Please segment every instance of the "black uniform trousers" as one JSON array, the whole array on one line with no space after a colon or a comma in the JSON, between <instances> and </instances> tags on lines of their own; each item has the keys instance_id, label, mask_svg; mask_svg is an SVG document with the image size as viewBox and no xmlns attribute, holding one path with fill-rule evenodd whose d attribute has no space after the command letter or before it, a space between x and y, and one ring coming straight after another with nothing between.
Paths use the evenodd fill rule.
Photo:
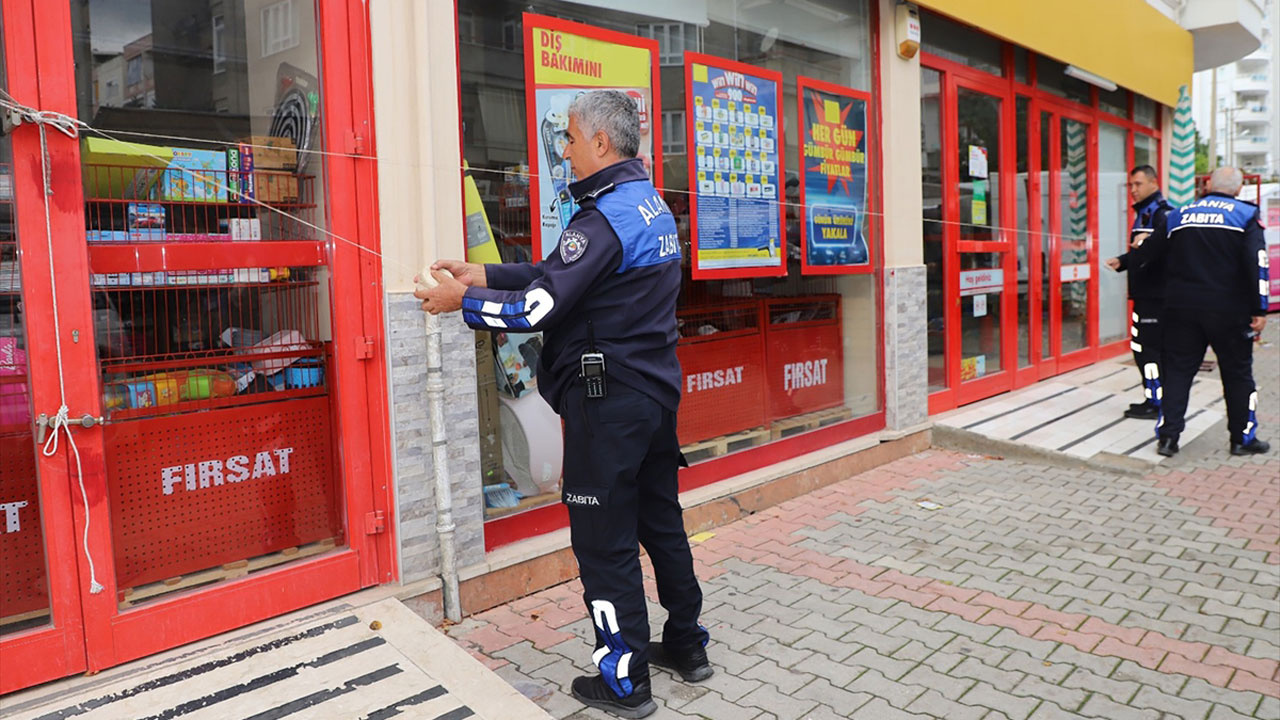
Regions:
<instances>
[{"instance_id":1,"label":"black uniform trousers","mask_svg":"<svg viewBox=\"0 0 1280 720\"><path fill-rule=\"evenodd\" d=\"M1150 299L1134 299L1133 304L1130 345L1137 368L1141 376L1146 402L1158 408L1162 401L1162 390L1160 374L1160 364L1162 349L1162 330L1158 319L1162 309L1162 301Z\"/></svg>"},{"instance_id":2,"label":"black uniform trousers","mask_svg":"<svg viewBox=\"0 0 1280 720\"><path fill-rule=\"evenodd\" d=\"M642 543L652 562L660 603L669 613L662 635L664 645L680 648L708 641L707 633L698 623L702 600L678 498L677 473L681 456L676 431L676 414L645 394L618 382L610 382L606 398L586 398L584 386L576 384L565 393L561 414L565 425L563 500L568 508L572 548L579 564L584 600L596 629L597 641L593 658L604 679L619 697L630 695L634 683L648 677L649 625L637 542Z\"/></svg>"},{"instance_id":3,"label":"black uniform trousers","mask_svg":"<svg viewBox=\"0 0 1280 720\"><path fill-rule=\"evenodd\" d=\"M1232 442L1247 443L1255 437L1257 426L1254 410L1256 402L1255 387L1252 375L1252 343L1248 316L1190 309L1166 309L1162 317L1164 340L1162 364L1165 373L1164 396L1156 431L1158 436L1177 438L1183 430L1191 386L1204 357L1206 347L1211 346L1216 354L1225 396L1229 433Z\"/></svg>"}]
</instances>

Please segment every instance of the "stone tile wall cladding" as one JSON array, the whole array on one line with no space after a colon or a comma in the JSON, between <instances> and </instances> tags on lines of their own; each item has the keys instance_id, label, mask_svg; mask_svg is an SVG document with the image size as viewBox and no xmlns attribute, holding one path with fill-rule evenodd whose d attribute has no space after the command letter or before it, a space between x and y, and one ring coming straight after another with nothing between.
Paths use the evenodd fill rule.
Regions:
<instances>
[{"instance_id":1,"label":"stone tile wall cladding","mask_svg":"<svg viewBox=\"0 0 1280 720\"><path fill-rule=\"evenodd\" d=\"M391 421L394 438L395 483L398 503L397 533L400 546L401 582L407 584L433 576L439 572L439 551L435 528L434 476L431 457L431 433L427 404L427 383L425 318L412 294L392 293L387 296L388 349L391 372L390 385ZM475 357L475 333L462 322L459 313L442 316L443 351L448 451L454 503L455 537L459 568L484 561L483 500L481 477Z\"/></svg>"},{"instance_id":2,"label":"stone tile wall cladding","mask_svg":"<svg viewBox=\"0 0 1280 720\"><path fill-rule=\"evenodd\" d=\"M927 371L926 270L924 265L886 267L884 276L885 280L885 387L886 427L891 430L911 427L927 421L928 409Z\"/></svg>"}]
</instances>

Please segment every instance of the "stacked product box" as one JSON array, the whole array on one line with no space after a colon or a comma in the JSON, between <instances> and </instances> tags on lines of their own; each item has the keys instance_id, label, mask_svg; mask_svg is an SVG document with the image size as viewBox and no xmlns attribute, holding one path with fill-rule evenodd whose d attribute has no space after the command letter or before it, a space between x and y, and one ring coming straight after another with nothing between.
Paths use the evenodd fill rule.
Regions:
<instances>
[{"instance_id":1,"label":"stacked product box","mask_svg":"<svg viewBox=\"0 0 1280 720\"><path fill-rule=\"evenodd\" d=\"M169 201L186 201L220 203L228 203L227 166L227 154L223 151L174 148L169 164L156 188L158 199Z\"/></svg>"}]
</instances>

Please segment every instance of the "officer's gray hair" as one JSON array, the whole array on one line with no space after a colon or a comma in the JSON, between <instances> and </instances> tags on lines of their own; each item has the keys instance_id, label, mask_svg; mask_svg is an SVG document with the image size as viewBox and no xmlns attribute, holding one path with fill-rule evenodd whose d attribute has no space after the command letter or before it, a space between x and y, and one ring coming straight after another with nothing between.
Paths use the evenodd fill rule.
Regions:
<instances>
[{"instance_id":1,"label":"officer's gray hair","mask_svg":"<svg viewBox=\"0 0 1280 720\"><path fill-rule=\"evenodd\" d=\"M624 158L635 158L639 150L640 134L639 113L635 102L629 95L617 90L596 90L577 95L568 108L568 115L576 118L585 137L591 138L598 132L604 132L609 138L614 149Z\"/></svg>"},{"instance_id":2,"label":"officer's gray hair","mask_svg":"<svg viewBox=\"0 0 1280 720\"><path fill-rule=\"evenodd\" d=\"M1243 184L1243 173L1235 167L1223 166L1214 170L1210 177L1208 184L1209 191L1235 196L1240 190Z\"/></svg>"}]
</instances>

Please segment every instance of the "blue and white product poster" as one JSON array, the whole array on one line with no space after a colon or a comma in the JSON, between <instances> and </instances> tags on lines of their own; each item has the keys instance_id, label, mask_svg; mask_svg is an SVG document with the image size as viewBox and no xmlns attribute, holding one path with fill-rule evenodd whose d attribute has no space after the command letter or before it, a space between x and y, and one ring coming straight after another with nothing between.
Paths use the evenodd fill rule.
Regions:
<instances>
[{"instance_id":1,"label":"blue and white product poster","mask_svg":"<svg viewBox=\"0 0 1280 720\"><path fill-rule=\"evenodd\" d=\"M871 272L873 268L868 240L867 204L869 199L867 117L869 98L866 94L802 77L797 82L800 106L802 178L801 191L805 212L802 260L802 271L807 274L827 274Z\"/></svg>"},{"instance_id":2,"label":"blue and white product poster","mask_svg":"<svg viewBox=\"0 0 1280 720\"><path fill-rule=\"evenodd\" d=\"M779 104L781 76L773 72L702 55L688 54L686 75L692 115L689 119L690 187L694 194L691 224L694 278L716 278L774 276L785 274L783 208L784 172Z\"/></svg>"}]
</instances>

